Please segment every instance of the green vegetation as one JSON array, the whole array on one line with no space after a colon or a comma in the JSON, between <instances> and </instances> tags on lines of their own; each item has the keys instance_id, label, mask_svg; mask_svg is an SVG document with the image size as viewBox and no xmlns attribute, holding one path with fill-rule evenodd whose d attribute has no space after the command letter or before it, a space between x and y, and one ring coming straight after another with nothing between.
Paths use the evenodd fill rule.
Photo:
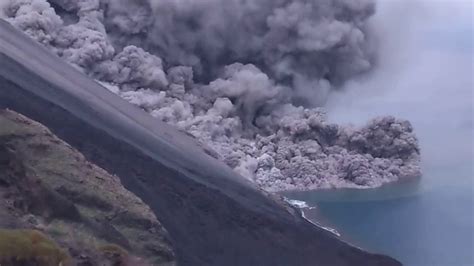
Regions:
<instances>
[{"instance_id":1,"label":"green vegetation","mask_svg":"<svg viewBox=\"0 0 474 266\"><path fill-rule=\"evenodd\" d=\"M10 230L0 229L0 265L23 264L29 263L40 266L52 266L59 265L63 266L67 264L69 260L69 255L59 247L56 243L49 239L41 232L34 230Z\"/></svg>"}]
</instances>

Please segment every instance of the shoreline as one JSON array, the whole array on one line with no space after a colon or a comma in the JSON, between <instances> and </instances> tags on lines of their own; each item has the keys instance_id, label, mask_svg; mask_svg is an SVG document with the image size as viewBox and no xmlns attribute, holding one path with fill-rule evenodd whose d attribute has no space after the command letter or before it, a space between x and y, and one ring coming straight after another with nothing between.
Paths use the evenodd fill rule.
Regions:
<instances>
[{"instance_id":1,"label":"shoreline","mask_svg":"<svg viewBox=\"0 0 474 266\"><path fill-rule=\"evenodd\" d=\"M350 246L365 252L376 252L368 248L362 247L357 241L346 234L339 228L332 223L331 221L318 211L318 206L311 206L307 205L308 207L299 208L302 218L304 219L313 225L330 233L334 236L339 240Z\"/></svg>"},{"instance_id":2,"label":"shoreline","mask_svg":"<svg viewBox=\"0 0 474 266\"><path fill-rule=\"evenodd\" d=\"M301 217L313 225L330 233L336 237L341 241L353 247L366 252L372 252L357 245L355 240L351 239L333 224L318 211L318 206L312 206L308 205L305 201L296 200L284 197L285 201L292 206L298 209L301 213Z\"/></svg>"},{"instance_id":3,"label":"shoreline","mask_svg":"<svg viewBox=\"0 0 474 266\"><path fill-rule=\"evenodd\" d=\"M284 198L285 202L298 209L301 213L302 218L319 228L323 229L329 232L338 237L341 237L341 234L333 227L335 226L330 225L329 222L323 219L322 218L321 214L317 213L318 207L316 206L311 206L306 203L308 202L297 200L292 199L285 197ZM305 211L307 210L313 210L313 215L316 217L313 219L309 218L306 214Z\"/></svg>"},{"instance_id":4,"label":"shoreline","mask_svg":"<svg viewBox=\"0 0 474 266\"><path fill-rule=\"evenodd\" d=\"M386 201L410 197L420 193L422 187L421 185L422 177L405 179L385 184L379 187L371 188L341 188L321 189L302 191L295 190L278 192L278 194L284 198L285 202L298 209L301 213L301 217L313 225L330 233L336 237L341 241L353 247L370 253L371 251L360 246L357 241L346 234L320 212L318 204L321 202L343 202ZM315 197L308 197L310 195Z\"/></svg>"}]
</instances>

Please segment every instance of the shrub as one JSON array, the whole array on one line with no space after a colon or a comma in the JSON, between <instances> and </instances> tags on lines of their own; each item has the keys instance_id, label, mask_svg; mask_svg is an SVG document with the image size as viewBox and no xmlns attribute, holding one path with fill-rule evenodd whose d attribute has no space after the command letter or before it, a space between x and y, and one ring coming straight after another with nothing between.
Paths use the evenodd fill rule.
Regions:
<instances>
[{"instance_id":1,"label":"shrub","mask_svg":"<svg viewBox=\"0 0 474 266\"><path fill-rule=\"evenodd\" d=\"M56 243L49 239L41 232L34 230L10 230L0 229L0 265L4 264L9 265L22 264L29 264L41 266L51 266L60 265L62 266L67 264L69 260L68 254L59 247Z\"/></svg>"}]
</instances>

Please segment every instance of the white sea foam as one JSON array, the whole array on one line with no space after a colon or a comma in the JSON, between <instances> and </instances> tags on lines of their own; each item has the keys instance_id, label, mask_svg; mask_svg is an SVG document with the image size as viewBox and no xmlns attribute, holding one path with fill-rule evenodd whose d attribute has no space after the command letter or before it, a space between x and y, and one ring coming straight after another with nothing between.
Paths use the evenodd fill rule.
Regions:
<instances>
[{"instance_id":1,"label":"white sea foam","mask_svg":"<svg viewBox=\"0 0 474 266\"><path fill-rule=\"evenodd\" d=\"M316 207L311 207L304 201L297 200L285 198L285 201L291 205L295 207L300 209L307 208L314 208Z\"/></svg>"}]
</instances>

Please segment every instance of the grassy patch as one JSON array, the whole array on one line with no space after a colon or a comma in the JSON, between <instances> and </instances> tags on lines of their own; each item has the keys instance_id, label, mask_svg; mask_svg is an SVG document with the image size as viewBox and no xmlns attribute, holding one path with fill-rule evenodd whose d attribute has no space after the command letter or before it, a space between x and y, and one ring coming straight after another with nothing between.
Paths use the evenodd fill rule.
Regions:
<instances>
[{"instance_id":1,"label":"grassy patch","mask_svg":"<svg viewBox=\"0 0 474 266\"><path fill-rule=\"evenodd\" d=\"M0 265L3 264L8 265L16 263L31 263L40 266L45 266L66 265L69 260L68 254L63 250L53 241L48 238L41 232L34 230L8 230L0 229Z\"/></svg>"}]
</instances>

